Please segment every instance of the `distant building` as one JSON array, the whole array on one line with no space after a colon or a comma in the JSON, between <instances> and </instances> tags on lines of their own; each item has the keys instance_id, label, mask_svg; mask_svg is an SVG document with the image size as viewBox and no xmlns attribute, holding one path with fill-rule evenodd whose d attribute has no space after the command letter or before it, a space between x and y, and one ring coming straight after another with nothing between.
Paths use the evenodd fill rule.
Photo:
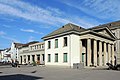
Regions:
<instances>
[{"instance_id":1,"label":"distant building","mask_svg":"<svg viewBox=\"0 0 120 80\"><path fill-rule=\"evenodd\" d=\"M2 51L4 50L0 50L0 62L1 62L3 58L2 54L3 56Z\"/></svg>"},{"instance_id":2,"label":"distant building","mask_svg":"<svg viewBox=\"0 0 120 80\"><path fill-rule=\"evenodd\" d=\"M19 52L18 54L18 48L24 45L25 44L13 42L12 43L10 48L11 60L16 61L14 60L18 60L18 56Z\"/></svg>"},{"instance_id":3,"label":"distant building","mask_svg":"<svg viewBox=\"0 0 120 80\"><path fill-rule=\"evenodd\" d=\"M21 47L17 50L19 50L19 63L22 64L29 64L30 62L30 64L34 62L36 62L38 64L44 64L44 59L45 61L44 56L44 42L34 42L36 43L31 43L23 44L25 45Z\"/></svg>"},{"instance_id":4,"label":"distant building","mask_svg":"<svg viewBox=\"0 0 120 80\"><path fill-rule=\"evenodd\" d=\"M10 48L7 48L1 51L1 60L2 62L6 62L11 61L11 57Z\"/></svg>"},{"instance_id":5,"label":"distant building","mask_svg":"<svg viewBox=\"0 0 120 80\"><path fill-rule=\"evenodd\" d=\"M45 65L56 65L65 66L69 66L73 67L73 64L78 63L83 64L85 66L106 66L106 63L109 62L113 64L115 63L115 57L114 59L115 54L114 49L114 44L117 39L117 38L109 28L107 27L106 26L98 29L93 28L89 29L86 29L76 25L69 23L67 24L47 35L42 38L45 42Z\"/></svg>"}]
</instances>

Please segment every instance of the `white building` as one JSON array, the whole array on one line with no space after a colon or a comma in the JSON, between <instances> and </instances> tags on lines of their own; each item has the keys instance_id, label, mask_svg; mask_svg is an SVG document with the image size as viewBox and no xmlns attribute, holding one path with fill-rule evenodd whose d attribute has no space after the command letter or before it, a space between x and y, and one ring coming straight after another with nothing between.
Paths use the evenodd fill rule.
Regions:
<instances>
[{"instance_id":1,"label":"white building","mask_svg":"<svg viewBox=\"0 0 120 80\"><path fill-rule=\"evenodd\" d=\"M2 51L4 50L0 50L0 62L1 62L3 58L2 55Z\"/></svg>"},{"instance_id":2,"label":"white building","mask_svg":"<svg viewBox=\"0 0 120 80\"><path fill-rule=\"evenodd\" d=\"M86 66L105 66L107 62L112 62L110 63L114 64L114 43L117 38L114 35L108 27L104 27L104 28L98 30L86 29L83 28L70 23L63 26L57 30L56 30L42 38L45 42L45 65L56 65L65 66L69 66L73 67L73 64L76 63L83 63L85 67Z\"/></svg>"},{"instance_id":3,"label":"white building","mask_svg":"<svg viewBox=\"0 0 120 80\"><path fill-rule=\"evenodd\" d=\"M2 63L4 60L6 62L11 61L11 57L10 48L7 48L1 51L1 59Z\"/></svg>"},{"instance_id":4,"label":"white building","mask_svg":"<svg viewBox=\"0 0 120 80\"><path fill-rule=\"evenodd\" d=\"M44 42L32 42L25 44L21 47L19 49L19 62L20 64L24 64L33 63L34 61L38 64L44 64Z\"/></svg>"},{"instance_id":5,"label":"white building","mask_svg":"<svg viewBox=\"0 0 120 80\"><path fill-rule=\"evenodd\" d=\"M12 42L10 49L11 58L13 61L18 60L18 56L19 52L18 53L18 48L24 45L24 44Z\"/></svg>"}]
</instances>

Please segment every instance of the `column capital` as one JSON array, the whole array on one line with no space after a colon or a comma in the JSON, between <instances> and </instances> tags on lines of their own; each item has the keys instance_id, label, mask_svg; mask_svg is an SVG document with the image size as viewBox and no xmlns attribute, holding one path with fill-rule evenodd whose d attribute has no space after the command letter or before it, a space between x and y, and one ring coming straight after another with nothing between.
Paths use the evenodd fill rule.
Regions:
<instances>
[{"instance_id":1,"label":"column capital","mask_svg":"<svg viewBox=\"0 0 120 80\"><path fill-rule=\"evenodd\" d=\"M90 38L85 38L88 39L92 39Z\"/></svg>"},{"instance_id":2,"label":"column capital","mask_svg":"<svg viewBox=\"0 0 120 80\"><path fill-rule=\"evenodd\" d=\"M93 39L95 41L99 41L97 39Z\"/></svg>"}]
</instances>

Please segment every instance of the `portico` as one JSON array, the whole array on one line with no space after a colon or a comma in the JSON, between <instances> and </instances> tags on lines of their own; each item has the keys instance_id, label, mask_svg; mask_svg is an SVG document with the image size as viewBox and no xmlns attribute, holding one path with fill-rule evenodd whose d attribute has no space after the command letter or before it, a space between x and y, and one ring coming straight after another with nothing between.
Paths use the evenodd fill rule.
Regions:
<instances>
[{"instance_id":1,"label":"portico","mask_svg":"<svg viewBox=\"0 0 120 80\"><path fill-rule=\"evenodd\" d=\"M96 38L94 38L95 36L89 34L89 36L83 35L84 36L80 36L80 46L81 46L80 48L81 52L80 50L80 55L81 59L80 59L81 61L80 62L84 63L84 66L106 66L107 61L108 62L113 64L114 66L114 41L113 41L109 39L105 39L101 37L97 37L96 35Z\"/></svg>"}]
</instances>

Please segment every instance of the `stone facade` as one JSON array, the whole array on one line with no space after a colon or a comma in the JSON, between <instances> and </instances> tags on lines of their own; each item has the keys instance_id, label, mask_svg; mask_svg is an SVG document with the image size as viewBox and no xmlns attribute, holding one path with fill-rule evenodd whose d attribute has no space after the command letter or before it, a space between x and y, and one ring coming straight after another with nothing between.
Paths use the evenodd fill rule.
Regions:
<instances>
[{"instance_id":1,"label":"stone facade","mask_svg":"<svg viewBox=\"0 0 120 80\"><path fill-rule=\"evenodd\" d=\"M42 38L45 42L45 64L48 65L54 65L69 66L73 67L73 64L76 63L81 63L85 65L83 66L106 66L107 61L108 62L113 64L114 66L115 62L114 55L115 57L114 49L114 45L115 41L117 38L111 31L108 27L104 27L104 28L98 30L86 29L83 28L70 23L68 24L67 24L55 31L54 31L51 33ZM57 48L56 46L57 44Z\"/></svg>"},{"instance_id":2,"label":"stone facade","mask_svg":"<svg viewBox=\"0 0 120 80\"><path fill-rule=\"evenodd\" d=\"M116 28L111 28L112 31L118 39L116 40L115 45L115 51L117 58L116 56L117 60L117 64L120 64L120 26Z\"/></svg>"}]
</instances>

